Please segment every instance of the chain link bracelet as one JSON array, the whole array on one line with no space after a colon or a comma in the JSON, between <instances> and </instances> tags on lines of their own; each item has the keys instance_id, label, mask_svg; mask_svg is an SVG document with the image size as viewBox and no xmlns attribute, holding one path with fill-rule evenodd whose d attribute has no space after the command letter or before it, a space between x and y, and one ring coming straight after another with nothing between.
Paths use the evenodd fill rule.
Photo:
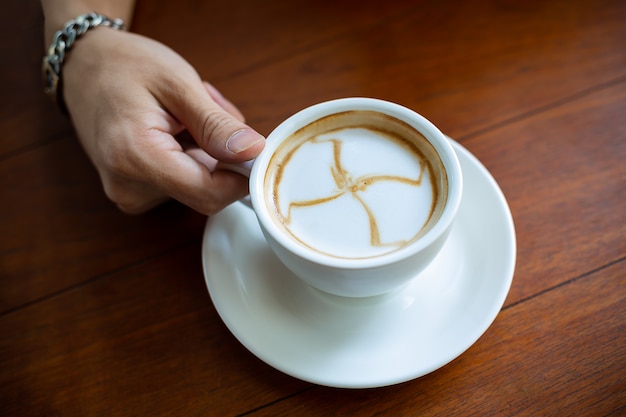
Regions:
<instances>
[{"instance_id":1,"label":"chain link bracelet","mask_svg":"<svg viewBox=\"0 0 626 417\"><path fill-rule=\"evenodd\" d=\"M61 71L66 55L72 47L75 42L88 31L99 26L103 26L119 30L124 30L124 22L120 19L112 19L97 13L93 12L87 14L81 15L67 22L63 29L56 32L46 55L43 59L42 70L42 74L44 86L44 93L57 103L63 112L68 113L62 96L62 88Z\"/></svg>"}]
</instances>

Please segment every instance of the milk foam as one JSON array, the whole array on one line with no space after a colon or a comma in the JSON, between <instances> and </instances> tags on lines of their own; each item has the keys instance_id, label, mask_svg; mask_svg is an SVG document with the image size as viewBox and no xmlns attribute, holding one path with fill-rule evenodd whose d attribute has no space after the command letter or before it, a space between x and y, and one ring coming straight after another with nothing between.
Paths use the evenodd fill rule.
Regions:
<instances>
[{"instance_id":1,"label":"milk foam","mask_svg":"<svg viewBox=\"0 0 626 417\"><path fill-rule=\"evenodd\" d=\"M284 155L279 169L273 180L272 193L278 217L290 234L303 244L319 252L342 258L364 258L378 256L398 249L421 236L433 213L437 191L437 183L431 165L416 147L397 135L373 128L348 127L306 137Z\"/></svg>"}]
</instances>

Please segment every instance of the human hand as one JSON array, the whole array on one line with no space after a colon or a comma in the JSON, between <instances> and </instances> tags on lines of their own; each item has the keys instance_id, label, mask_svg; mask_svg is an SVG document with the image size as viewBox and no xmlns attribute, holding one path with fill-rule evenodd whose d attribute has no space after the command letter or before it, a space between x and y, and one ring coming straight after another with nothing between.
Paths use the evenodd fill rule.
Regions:
<instances>
[{"instance_id":1,"label":"human hand","mask_svg":"<svg viewBox=\"0 0 626 417\"><path fill-rule=\"evenodd\" d=\"M264 146L264 138L244 123L242 114L213 87L203 81L187 61L163 44L136 34L99 27L85 35L73 48L63 68L63 94L78 137L100 176L106 195L125 213L142 213L171 197L204 214L210 215L247 194L248 182L245 177L225 170L215 170L217 161L240 162L255 158ZM187 129L196 142L186 144L174 137Z\"/></svg>"}]
</instances>

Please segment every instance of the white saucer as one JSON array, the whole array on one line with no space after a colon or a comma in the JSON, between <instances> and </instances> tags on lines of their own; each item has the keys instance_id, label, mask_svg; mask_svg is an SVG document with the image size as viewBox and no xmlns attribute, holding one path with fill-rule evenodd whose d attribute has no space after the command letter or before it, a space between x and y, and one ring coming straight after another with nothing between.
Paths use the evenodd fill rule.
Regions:
<instances>
[{"instance_id":1,"label":"white saucer","mask_svg":"<svg viewBox=\"0 0 626 417\"><path fill-rule=\"evenodd\" d=\"M481 163L463 147L453 142L462 166L465 188L459 214L450 237L442 251L426 270L403 289L383 296L364 299L351 299L332 296L313 289L292 275L271 252L262 235L253 211L240 203L235 203L208 220L203 239L203 263L207 286L214 305L228 328L243 345L259 358L282 372L303 380L326 386L353 388L377 387L399 383L422 376L447 364L469 348L490 326L503 304L512 282L516 255L515 231L509 207L498 185Z\"/></svg>"}]
</instances>

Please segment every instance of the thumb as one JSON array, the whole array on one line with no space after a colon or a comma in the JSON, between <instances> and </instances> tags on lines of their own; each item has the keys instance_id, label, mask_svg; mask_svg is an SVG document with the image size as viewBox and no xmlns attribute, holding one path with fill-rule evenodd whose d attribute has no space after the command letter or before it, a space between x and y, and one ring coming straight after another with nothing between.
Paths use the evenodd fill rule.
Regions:
<instances>
[{"instance_id":1,"label":"thumb","mask_svg":"<svg viewBox=\"0 0 626 417\"><path fill-rule=\"evenodd\" d=\"M202 81L198 78L195 82L184 82L169 86L159 99L169 112L185 126L201 148L214 158L227 162L240 162L255 158L263 148L265 143L265 138L243 122L240 113L231 114L232 109L222 107L208 92Z\"/></svg>"}]
</instances>

